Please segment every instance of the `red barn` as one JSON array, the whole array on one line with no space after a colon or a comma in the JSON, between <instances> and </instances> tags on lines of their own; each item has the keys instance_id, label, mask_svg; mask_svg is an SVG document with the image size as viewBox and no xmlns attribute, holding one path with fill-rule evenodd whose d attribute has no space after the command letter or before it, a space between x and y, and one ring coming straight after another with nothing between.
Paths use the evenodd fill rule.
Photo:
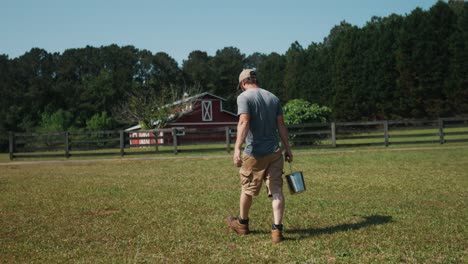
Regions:
<instances>
[{"instance_id":1,"label":"red barn","mask_svg":"<svg viewBox=\"0 0 468 264\"><path fill-rule=\"evenodd\" d=\"M178 128L178 141L180 144L187 143L199 143L219 142L225 140L225 133L224 128L227 127L237 126L238 118L236 114L223 109L223 103L225 99L207 92L205 92L174 103L172 105L180 105L181 109L183 107L182 113L168 123L164 128ZM131 146L151 144L155 143L154 139L141 142L138 140L131 140L130 141ZM130 137L148 137L140 134L145 134L136 132L130 134ZM158 139L158 144L169 143L170 139L166 137L166 142L162 139ZM136 126L126 130L129 131L140 129L140 126Z\"/></svg>"}]
</instances>

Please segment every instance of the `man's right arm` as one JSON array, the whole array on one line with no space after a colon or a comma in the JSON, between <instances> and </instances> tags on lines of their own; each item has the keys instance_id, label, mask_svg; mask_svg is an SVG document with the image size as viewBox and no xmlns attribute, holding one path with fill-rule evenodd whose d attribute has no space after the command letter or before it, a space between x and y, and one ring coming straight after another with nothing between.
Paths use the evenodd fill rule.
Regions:
<instances>
[{"instance_id":1,"label":"man's right arm","mask_svg":"<svg viewBox=\"0 0 468 264\"><path fill-rule=\"evenodd\" d=\"M244 142L247 136L249 130L250 122L250 115L248 114L241 114L239 117L239 121L237 127L237 134L236 141L234 149L233 163L238 167L240 167L242 163L241 156L241 151L242 145Z\"/></svg>"}]
</instances>

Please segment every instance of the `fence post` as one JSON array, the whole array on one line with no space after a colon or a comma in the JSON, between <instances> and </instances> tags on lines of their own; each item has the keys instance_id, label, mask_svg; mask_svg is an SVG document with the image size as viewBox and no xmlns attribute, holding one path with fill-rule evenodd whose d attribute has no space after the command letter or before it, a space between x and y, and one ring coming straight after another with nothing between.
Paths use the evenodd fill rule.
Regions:
<instances>
[{"instance_id":1,"label":"fence post","mask_svg":"<svg viewBox=\"0 0 468 264\"><path fill-rule=\"evenodd\" d=\"M331 125L331 131L332 147L334 147L335 149L336 145L336 126L335 122L332 122Z\"/></svg>"},{"instance_id":2,"label":"fence post","mask_svg":"<svg viewBox=\"0 0 468 264\"><path fill-rule=\"evenodd\" d=\"M9 159L12 160L14 159L14 143L15 145L14 138L14 133L10 131L9 134Z\"/></svg>"},{"instance_id":3,"label":"fence post","mask_svg":"<svg viewBox=\"0 0 468 264\"><path fill-rule=\"evenodd\" d=\"M162 132L156 129L154 129L152 133L155 137L155 152L159 152L159 138L161 134L162 136L164 141L164 132Z\"/></svg>"},{"instance_id":4,"label":"fence post","mask_svg":"<svg viewBox=\"0 0 468 264\"><path fill-rule=\"evenodd\" d=\"M67 131L64 132L65 140L65 158L69 159L68 158L70 157L69 150L70 149L69 146L69 132Z\"/></svg>"},{"instance_id":5,"label":"fence post","mask_svg":"<svg viewBox=\"0 0 468 264\"><path fill-rule=\"evenodd\" d=\"M177 146L177 130L176 128L172 128L173 145L174 149L173 152L174 150L174 154L177 154L178 153Z\"/></svg>"},{"instance_id":6,"label":"fence post","mask_svg":"<svg viewBox=\"0 0 468 264\"><path fill-rule=\"evenodd\" d=\"M124 138L124 131L122 130L119 131L120 135L120 156L123 157L125 153L124 152L124 145L125 147Z\"/></svg>"},{"instance_id":7,"label":"fence post","mask_svg":"<svg viewBox=\"0 0 468 264\"><path fill-rule=\"evenodd\" d=\"M439 125L439 134L440 144L444 144L445 140L444 137L444 133L443 129L444 125L444 121L441 117L438 121Z\"/></svg>"},{"instance_id":8,"label":"fence post","mask_svg":"<svg viewBox=\"0 0 468 264\"><path fill-rule=\"evenodd\" d=\"M389 143L389 133L388 120L384 120L386 121L383 121L384 131L385 143L385 147L388 147Z\"/></svg>"},{"instance_id":9,"label":"fence post","mask_svg":"<svg viewBox=\"0 0 468 264\"><path fill-rule=\"evenodd\" d=\"M230 130L229 126L226 126L225 129L226 141L226 145L227 153L230 153Z\"/></svg>"}]
</instances>

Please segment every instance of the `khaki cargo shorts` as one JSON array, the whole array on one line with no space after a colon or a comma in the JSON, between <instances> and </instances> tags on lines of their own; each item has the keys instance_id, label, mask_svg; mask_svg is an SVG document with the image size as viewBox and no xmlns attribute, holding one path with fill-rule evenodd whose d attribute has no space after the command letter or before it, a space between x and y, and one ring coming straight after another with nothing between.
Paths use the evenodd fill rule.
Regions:
<instances>
[{"instance_id":1,"label":"khaki cargo shorts","mask_svg":"<svg viewBox=\"0 0 468 264\"><path fill-rule=\"evenodd\" d=\"M252 156L244 155L242 159L242 165L239 172L240 176L240 181L243 193L253 196L257 196L260 192L264 180L267 190L268 196L270 197L274 194L282 194L283 179L282 178L284 162L281 150L275 152L266 156L257 158Z\"/></svg>"}]
</instances>

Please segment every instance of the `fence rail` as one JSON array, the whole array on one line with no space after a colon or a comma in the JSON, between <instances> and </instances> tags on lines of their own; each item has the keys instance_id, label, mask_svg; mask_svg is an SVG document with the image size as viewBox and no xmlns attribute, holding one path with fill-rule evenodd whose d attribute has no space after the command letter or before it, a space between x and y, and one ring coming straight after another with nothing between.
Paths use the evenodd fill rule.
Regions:
<instances>
[{"instance_id":1,"label":"fence rail","mask_svg":"<svg viewBox=\"0 0 468 264\"><path fill-rule=\"evenodd\" d=\"M23 133L9 132L9 153L10 159L32 157L54 157L63 156L67 158L74 156L113 155L125 155L148 154L153 153L147 150L141 151L130 144L130 140L146 140L137 147L154 148L154 152L171 152L175 154L187 150L185 146L195 146L195 151L212 150L225 150L230 153L232 144L236 138L236 127L227 126L219 128L198 129L192 128L185 129L181 128L156 129L152 130L140 130L136 135L134 131L94 131L82 132L70 131L43 133ZM338 147L383 146L406 144L468 142L468 118L443 118L435 120L390 120L366 122L344 122L316 123L288 126L291 143L294 148L334 148ZM198 148L200 144L208 145L212 147ZM98 152L85 152L88 150L98 150Z\"/></svg>"}]
</instances>

